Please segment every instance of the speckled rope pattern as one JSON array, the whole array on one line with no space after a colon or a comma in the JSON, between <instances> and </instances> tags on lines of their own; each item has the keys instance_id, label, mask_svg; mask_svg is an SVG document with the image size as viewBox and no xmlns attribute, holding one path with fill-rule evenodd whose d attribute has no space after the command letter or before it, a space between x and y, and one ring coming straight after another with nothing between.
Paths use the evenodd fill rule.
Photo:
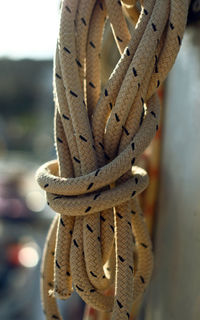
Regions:
<instances>
[{"instance_id":1,"label":"speckled rope pattern","mask_svg":"<svg viewBox=\"0 0 200 320\"><path fill-rule=\"evenodd\" d=\"M139 157L150 143L158 128L160 107L156 91L173 65L181 44L187 16L188 0L140 0L141 12L135 6L137 1L97 0L62 0L60 28L54 67L55 133L55 139L58 159L45 164L37 171L37 182L46 191L48 204L57 212L49 231L44 251L42 271L42 295L44 312L47 319L61 319L56 302L56 298L67 299L74 288L85 302L97 309L112 313L112 319L129 319L131 304L141 297L150 280L153 266L152 247L137 195L147 187L148 177L146 171L137 166ZM109 19L113 34L121 56L105 87L101 91L100 60L103 30L106 19ZM123 12L129 14L136 24L129 32ZM106 291L113 286L115 296L107 296Z\"/></svg>"}]
</instances>

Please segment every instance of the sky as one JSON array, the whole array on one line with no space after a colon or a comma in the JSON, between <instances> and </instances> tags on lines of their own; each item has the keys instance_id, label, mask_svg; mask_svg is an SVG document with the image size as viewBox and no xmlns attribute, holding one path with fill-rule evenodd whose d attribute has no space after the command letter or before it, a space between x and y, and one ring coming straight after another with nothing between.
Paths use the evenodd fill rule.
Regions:
<instances>
[{"instance_id":1,"label":"sky","mask_svg":"<svg viewBox=\"0 0 200 320\"><path fill-rule=\"evenodd\" d=\"M39 59L46 59L53 58L56 42L58 30L59 5L60 0L36 0L32 1L28 0L0 0L0 58L5 57L16 59L28 58Z\"/></svg>"}]
</instances>

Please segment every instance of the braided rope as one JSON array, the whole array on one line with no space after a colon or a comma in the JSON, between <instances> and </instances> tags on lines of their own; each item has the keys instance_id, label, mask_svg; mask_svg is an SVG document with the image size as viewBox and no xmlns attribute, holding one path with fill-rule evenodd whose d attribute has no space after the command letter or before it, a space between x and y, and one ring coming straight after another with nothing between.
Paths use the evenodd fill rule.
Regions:
<instances>
[{"instance_id":1,"label":"braided rope","mask_svg":"<svg viewBox=\"0 0 200 320\"><path fill-rule=\"evenodd\" d=\"M147 187L148 181L147 173L137 165L139 158L151 141L158 128L160 111L159 101L156 91L173 65L181 44L187 16L188 0L140 0L141 12L136 6L136 1L98 0L62 0L60 28L54 67L55 133L55 137L58 160L49 162L40 167L37 173L37 182L46 191L48 204L58 213L54 219L48 234L43 256L42 287L42 295L44 311L47 319L62 319L57 307L56 298L67 299L74 288L85 302L98 310L112 312L112 319L128 319L131 306L142 295L150 280L153 266L152 246L137 196ZM101 93L100 68L100 57L103 29L108 17L121 57L105 86ZM124 17L124 11L136 22L134 31L130 33ZM107 296L105 291L114 285L114 296Z\"/></svg>"}]
</instances>

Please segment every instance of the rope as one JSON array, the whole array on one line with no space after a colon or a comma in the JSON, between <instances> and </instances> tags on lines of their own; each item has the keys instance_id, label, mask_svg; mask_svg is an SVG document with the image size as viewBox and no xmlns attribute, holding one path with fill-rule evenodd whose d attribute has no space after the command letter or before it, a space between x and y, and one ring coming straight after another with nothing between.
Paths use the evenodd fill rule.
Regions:
<instances>
[{"instance_id":1,"label":"rope","mask_svg":"<svg viewBox=\"0 0 200 320\"><path fill-rule=\"evenodd\" d=\"M43 256L42 277L42 290L43 308L47 319L61 319L55 298L65 299L69 298L74 288L85 302L98 310L112 313L112 319L129 319L131 304L136 302L142 295L150 280L153 266L152 245L139 203L138 196L148 185L148 174L137 165L139 158L153 138L159 125L160 107L156 91L166 77L174 62L181 44L187 16L188 0L141 0L139 6L136 1L98 0L62 0L60 28L54 67L55 133L55 140L58 159L45 164L37 171L37 182L46 191L48 204L57 212L48 234ZM121 54L121 58L110 76L105 88L101 90L100 72L101 68L100 55L104 25L108 18L115 40ZM129 31L124 15L125 11L137 24ZM113 286L115 296L105 294Z\"/></svg>"}]
</instances>

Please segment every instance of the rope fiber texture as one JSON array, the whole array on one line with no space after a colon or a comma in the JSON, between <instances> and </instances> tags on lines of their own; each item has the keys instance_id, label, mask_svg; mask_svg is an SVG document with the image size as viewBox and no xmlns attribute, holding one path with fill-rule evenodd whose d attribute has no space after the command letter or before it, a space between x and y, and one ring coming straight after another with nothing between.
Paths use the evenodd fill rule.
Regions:
<instances>
[{"instance_id":1,"label":"rope fiber texture","mask_svg":"<svg viewBox=\"0 0 200 320\"><path fill-rule=\"evenodd\" d=\"M158 129L160 110L159 101L156 91L166 77L174 62L180 47L187 18L188 0L144 0L138 1L96 0L62 0L60 26L54 66L55 134L55 141L58 159L47 163L38 169L37 180L40 186L46 191L48 204L57 212L49 231L44 251L42 269L42 296L44 313L47 319L61 319L55 298L68 299L74 288L86 303L98 310L112 313L112 320L129 319L131 306L141 298L150 280L153 266L152 247L151 242L139 203L138 195L148 186L148 176L146 171L138 166L139 158L151 141ZM121 56L105 87L101 89L101 59L102 39L104 27L108 19ZM132 20L132 27L128 28L126 18L127 14ZM113 295L106 293L113 287Z\"/></svg>"}]
</instances>

